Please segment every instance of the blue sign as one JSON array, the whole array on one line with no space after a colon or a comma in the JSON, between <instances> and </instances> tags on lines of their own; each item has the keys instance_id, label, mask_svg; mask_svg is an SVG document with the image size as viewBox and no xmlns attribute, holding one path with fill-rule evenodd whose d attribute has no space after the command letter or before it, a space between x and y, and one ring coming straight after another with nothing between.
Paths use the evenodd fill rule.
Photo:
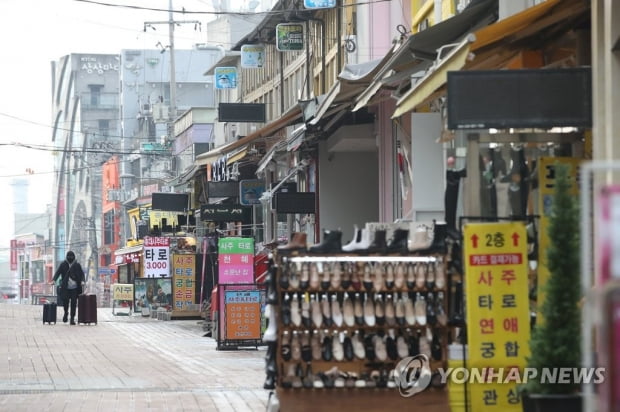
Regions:
<instances>
[{"instance_id":1,"label":"blue sign","mask_svg":"<svg viewBox=\"0 0 620 412\"><path fill-rule=\"evenodd\" d=\"M99 268L98 270L98 274L101 275L112 275L116 273L116 270L112 268Z\"/></svg>"},{"instance_id":2,"label":"blue sign","mask_svg":"<svg viewBox=\"0 0 620 412\"><path fill-rule=\"evenodd\" d=\"M336 0L304 0L304 7L309 9L326 8L334 8L336 5Z\"/></svg>"},{"instance_id":3,"label":"blue sign","mask_svg":"<svg viewBox=\"0 0 620 412\"><path fill-rule=\"evenodd\" d=\"M240 204L247 205L260 204L260 198L265 190L265 185L264 181L256 179L251 180L240 180Z\"/></svg>"},{"instance_id":4,"label":"blue sign","mask_svg":"<svg viewBox=\"0 0 620 412\"><path fill-rule=\"evenodd\" d=\"M214 73L216 89L229 89L237 87L237 67L215 67Z\"/></svg>"}]
</instances>

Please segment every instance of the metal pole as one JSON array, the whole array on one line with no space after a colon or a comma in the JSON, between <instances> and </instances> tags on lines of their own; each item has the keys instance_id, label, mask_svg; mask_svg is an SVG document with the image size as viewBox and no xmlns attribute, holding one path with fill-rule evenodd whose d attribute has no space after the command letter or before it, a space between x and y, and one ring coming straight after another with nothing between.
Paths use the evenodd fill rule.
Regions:
<instances>
[{"instance_id":1,"label":"metal pole","mask_svg":"<svg viewBox=\"0 0 620 412\"><path fill-rule=\"evenodd\" d=\"M175 23L173 17L173 9L172 0L169 0L169 38L170 60L170 94L169 117L169 134L168 139L171 140L174 138L173 133L173 126L176 115L176 89L175 66L174 32L174 27Z\"/></svg>"}]
</instances>

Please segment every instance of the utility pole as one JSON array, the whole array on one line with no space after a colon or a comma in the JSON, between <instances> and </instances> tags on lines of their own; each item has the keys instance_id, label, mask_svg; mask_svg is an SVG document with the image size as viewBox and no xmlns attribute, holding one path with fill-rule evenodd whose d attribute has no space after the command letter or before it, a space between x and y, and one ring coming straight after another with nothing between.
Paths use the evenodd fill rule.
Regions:
<instances>
[{"instance_id":1,"label":"utility pole","mask_svg":"<svg viewBox=\"0 0 620 412\"><path fill-rule=\"evenodd\" d=\"M167 47L170 53L169 63L170 69L170 98L169 111L168 134L168 140L173 140L173 123L176 117L176 84L175 61L174 35L175 25L186 24L194 24L195 27L201 27L201 22L197 20L174 20L172 0L169 0L169 17L168 21L152 21L144 23L144 32L148 26L149 27L160 24L164 24L168 25L169 31L169 44Z\"/></svg>"}]
</instances>

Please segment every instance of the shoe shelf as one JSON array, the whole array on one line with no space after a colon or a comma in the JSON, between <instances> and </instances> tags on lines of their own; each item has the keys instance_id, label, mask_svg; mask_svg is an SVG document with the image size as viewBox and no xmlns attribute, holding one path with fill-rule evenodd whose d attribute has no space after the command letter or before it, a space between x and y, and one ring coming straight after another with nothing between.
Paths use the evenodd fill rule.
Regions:
<instances>
[{"instance_id":1,"label":"shoe shelf","mask_svg":"<svg viewBox=\"0 0 620 412\"><path fill-rule=\"evenodd\" d=\"M353 406L358 410L372 410L423 405L430 411L449 411L446 389L434 378L429 389L411 398L401 396L398 389L399 379L395 374L396 365L403 359L422 354L428 356L431 374L436 377L438 368L447 366L448 319L447 315L446 258L440 254L424 256L348 255L287 254L280 256L276 255L267 300L276 316L268 318L276 322L276 342L270 345L266 359L268 377L265 388L276 389L283 410L304 410L304 404L315 405L317 392L321 390L319 411Z\"/></svg>"}]
</instances>

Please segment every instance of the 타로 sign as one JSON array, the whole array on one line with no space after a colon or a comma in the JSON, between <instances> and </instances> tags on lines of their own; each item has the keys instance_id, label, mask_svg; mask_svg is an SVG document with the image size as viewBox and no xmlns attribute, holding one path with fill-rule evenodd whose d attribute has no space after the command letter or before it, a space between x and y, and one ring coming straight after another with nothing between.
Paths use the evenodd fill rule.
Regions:
<instances>
[{"instance_id":1,"label":"\ud0c0\ub85c sign","mask_svg":"<svg viewBox=\"0 0 620 412\"><path fill-rule=\"evenodd\" d=\"M529 350L530 324L530 314L528 294L528 277L527 240L525 226L521 221L507 223L475 223L464 225L464 260L467 297L467 313L469 360L469 367L490 370L518 368L522 373ZM483 382L470 383L471 402L472 410L497 411L521 411L521 404L516 381L493 381L493 383Z\"/></svg>"},{"instance_id":2,"label":"\ud0c0\ub85c sign","mask_svg":"<svg viewBox=\"0 0 620 412\"><path fill-rule=\"evenodd\" d=\"M304 44L303 38L304 32L302 24L294 23L284 23L276 25L276 47L278 51L294 51L303 50Z\"/></svg>"},{"instance_id":3,"label":"\ud0c0\ub85c sign","mask_svg":"<svg viewBox=\"0 0 620 412\"><path fill-rule=\"evenodd\" d=\"M251 291L225 291L226 339L260 339L260 327L261 323L260 308L260 292L256 290Z\"/></svg>"},{"instance_id":4,"label":"\ud0c0\ub85c sign","mask_svg":"<svg viewBox=\"0 0 620 412\"><path fill-rule=\"evenodd\" d=\"M264 64L265 52L265 46L261 45L243 45L241 48L241 68L262 68Z\"/></svg>"},{"instance_id":5,"label":"\ud0c0\ub85c sign","mask_svg":"<svg viewBox=\"0 0 620 412\"><path fill-rule=\"evenodd\" d=\"M248 284L254 282L254 240L251 238L229 237L227 238L220 238L218 242L219 284Z\"/></svg>"},{"instance_id":6,"label":"\ud0c0\ub85c sign","mask_svg":"<svg viewBox=\"0 0 620 412\"><path fill-rule=\"evenodd\" d=\"M144 277L150 278L155 277L169 277L170 275L169 259L170 251L170 237L148 237L147 235L144 239L143 247L144 246L143 262L144 272Z\"/></svg>"},{"instance_id":7,"label":"\ud0c0\ub85c sign","mask_svg":"<svg viewBox=\"0 0 620 412\"><path fill-rule=\"evenodd\" d=\"M216 89L231 89L237 87L237 67L216 67L214 70L214 74Z\"/></svg>"}]
</instances>

